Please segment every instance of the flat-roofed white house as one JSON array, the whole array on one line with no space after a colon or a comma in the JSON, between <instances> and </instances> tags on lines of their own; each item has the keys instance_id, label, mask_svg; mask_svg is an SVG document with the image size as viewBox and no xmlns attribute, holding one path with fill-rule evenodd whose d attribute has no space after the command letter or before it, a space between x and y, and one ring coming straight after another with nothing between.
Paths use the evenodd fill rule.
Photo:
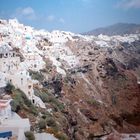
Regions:
<instances>
[{"instance_id":1,"label":"flat-roofed white house","mask_svg":"<svg viewBox=\"0 0 140 140\"><path fill-rule=\"evenodd\" d=\"M29 72L27 71L19 71L21 72L17 72L15 77L15 75L9 75L8 78L9 82L11 83L17 88L21 89L26 95L30 100L33 100L34 91L33 88L33 83L30 76L29 77Z\"/></svg>"},{"instance_id":2,"label":"flat-roofed white house","mask_svg":"<svg viewBox=\"0 0 140 140\"><path fill-rule=\"evenodd\" d=\"M3 119L11 117L11 104L10 106L11 99L9 100L0 100L0 118L4 118Z\"/></svg>"},{"instance_id":3,"label":"flat-roofed white house","mask_svg":"<svg viewBox=\"0 0 140 140\"><path fill-rule=\"evenodd\" d=\"M44 68L45 64L43 60L42 61L42 57L37 53L35 52L33 53L28 53L24 54L25 59L26 58L25 62L26 60L26 64L28 68L29 69L35 71L39 71L39 70Z\"/></svg>"},{"instance_id":4,"label":"flat-roofed white house","mask_svg":"<svg viewBox=\"0 0 140 140\"><path fill-rule=\"evenodd\" d=\"M5 44L3 45L1 45L0 48L0 71L4 73L10 73L8 72L12 73L10 72L16 73L14 72L18 70L18 67L20 63L20 58L21 57L17 56L16 51L13 50L9 45Z\"/></svg>"}]
</instances>

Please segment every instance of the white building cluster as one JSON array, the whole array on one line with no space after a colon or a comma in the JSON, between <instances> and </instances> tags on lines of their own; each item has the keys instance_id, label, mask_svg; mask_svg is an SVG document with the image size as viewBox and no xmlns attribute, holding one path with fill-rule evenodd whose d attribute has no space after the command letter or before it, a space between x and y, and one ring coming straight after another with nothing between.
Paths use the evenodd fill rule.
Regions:
<instances>
[{"instance_id":1,"label":"white building cluster","mask_svg":"<svg viewBox=\"0 0 140 140\"><path fill-rule=\"evenodd\" d=\"M35 47L35 42L33 39L32 32L33 34L33 29L30 27L26 27L21 24L19 24L17 20L9 20L9 23L2 21L0 25L1 26L0 31L0 80L0 88L1 88L5 87L8 82L11 83L17 88L21 89L26 95L35 105L45 108L45 106L43 102L34 95L33 84L34 84L34 80L32 80L29 74L28 70L38 71L38 70L42 69L45 64L42 60L42 58L39 53L35 53L39 50ZM23 63L17 51L15 50L19 49L21 54L24 59ZM5 36L5 31L8 31L6 35Z\"/></svg>"}]
</instances>

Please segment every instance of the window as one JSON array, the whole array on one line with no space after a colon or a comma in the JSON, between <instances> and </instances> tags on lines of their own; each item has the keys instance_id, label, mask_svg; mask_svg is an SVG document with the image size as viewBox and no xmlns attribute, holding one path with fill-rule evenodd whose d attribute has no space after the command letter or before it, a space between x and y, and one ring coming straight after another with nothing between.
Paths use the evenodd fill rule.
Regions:
<instances>
[{"instance_id":1,"label":"window","mask_svg":"<svg viewBox=\"0 0 140 140\"><path fill-rule=\"evenodd\" d=\"M35 101L35 100L33 99L32 101L34 105Z\"/></svg>"},{"instance_id":2,"label":"window","mask_svg":"<svg viewBox=\"0 0 140 140\"><path fill-rule=\"evenodd\" d=\"M13 53L13 57L15 57L15 53Z\"/></svg>"},{"instance_id":3,"label":"window","mask_svg":"<svg viewBox=\"0 0 140 140\"><path fill-rule=\"evenodd\" d=\"M6 58L8 57L8 53L5 54Z\"/></svg>"},{"instance_id":4,"label":"window","mask_svg":"<svg viewBox=\"0 0 140 140\"><path fill-rule=\"evenodd\" d=\"M38 67L36 66L38 65L34 64L34 68Z\"/></svg>"},{"instance_id":5,"label":"window","mask_svg":"<svg viewBox=\"0 0 140 140\"><path fill-rule=\"evenodd\" d=\"M29 85L28 88L31 89L31 85Z\"/></svg>"},{"instance_id":6,"label":"window","mask_svg":"<svg viewBox=\"0 0 140 140\"><path fill-rule=\"evenodd\" d=\"M29 97L31 95L30 91L29 93L28 91Z\"/></svg>"},{"instance_id":7,"label":"window","mask_svg":"<svg viewBox=\"0 0 140 140\"><path fill-rule=\"evenodd\" d=\"M23 78L21 78L21 84L23 84Z\"/></svg>"}]
</instances>

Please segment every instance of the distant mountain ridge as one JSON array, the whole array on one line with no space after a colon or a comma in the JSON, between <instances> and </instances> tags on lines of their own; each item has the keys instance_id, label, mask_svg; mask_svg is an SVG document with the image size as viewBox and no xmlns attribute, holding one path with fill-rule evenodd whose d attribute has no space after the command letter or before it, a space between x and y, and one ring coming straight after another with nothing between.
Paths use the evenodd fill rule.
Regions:
<instances>
[{"instance_id":1,"label":"distant mountain ridge","mask_svg":"<svg viewBox=\"0 0 140 140\"><path fill-rule=\"evenodd\" d=\"M140 33L140 24L123 23L122 23L119 23L109 26L95 29L91 31L84 33L84 35L97 35L102 34L111 36L113 35L117 35L132 34L136 34Z\"/></svg>"}]
</instances>

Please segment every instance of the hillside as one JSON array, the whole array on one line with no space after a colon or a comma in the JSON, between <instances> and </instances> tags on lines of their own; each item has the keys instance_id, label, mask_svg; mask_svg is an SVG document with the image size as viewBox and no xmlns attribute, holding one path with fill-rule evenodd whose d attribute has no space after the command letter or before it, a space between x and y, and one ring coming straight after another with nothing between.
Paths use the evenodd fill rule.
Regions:
<instances>
[{"instance_id":1,"label":"hillside","mask_svg":"<svg viewBox=\"0 0 140 140\"><path fill-rule=\"evenodd\" d=\"M10 94L13 99L12 106L12 110L17 113L23 118L29 118L31 125L31 131L35 133L45 132L53 134L57 139L64 140L91 140L104 139L104 136L115 140L115 137L121 137L121 135L126 134L123 138L131 136L138 138L140 131L140 87L139 83L140 73L140 34L130 34L123 36L118 35L114 36L101 35L97 36L88 36L72 33L70 32L58 31L49 32L44 30L35 30L34 28L20 24L16 19L7 21L1 19L0 26L0 53L10 51L10 55L15 50L19 54L10 56L11 58L5 54L3 59L0 58L0 64L5 67L0 67L0 73L1 81L0 86L1 93L7 82L7 78L13 86L11 90L7 87L6 94ZM29 89L32 89L32 97L30 92L26 92L26 82L24 86L24 79L30 82ZM22 82L16 82L14 81L19 78ZM13 63L9 63L14 58ZM8 63L3 63L3 60Z\"/></svg>"},{"instance_id":2,"label":"hillside","mask_svg":"<svg viewBox=\"0 0 140 140\"><path fill-rule=\"evenodd\" d=\"M115 24L107 27L99 28L93 30L83 34L90 35L98 35L102 34L111 36L114 35L119 35L132 34L136 34L140 33L140 26L139 24L135 24L121 23L117 23L119 24Z\"/></svg>"}]
</instances>

